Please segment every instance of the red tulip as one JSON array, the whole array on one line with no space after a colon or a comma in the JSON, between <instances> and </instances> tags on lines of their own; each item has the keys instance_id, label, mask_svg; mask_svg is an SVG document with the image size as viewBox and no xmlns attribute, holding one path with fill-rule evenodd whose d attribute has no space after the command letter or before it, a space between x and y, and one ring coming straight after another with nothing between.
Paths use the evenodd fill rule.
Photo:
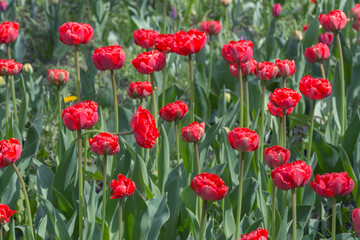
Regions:
<instances>
[{"instance_id":1,"label":"red tulip","mask_svg":"<svg viewBox=\"0 0 360 240\"><path fill-rule=\"evenodd\" d=\"M282 88L280 89L275 89L275 91L274 92L270 94L269 98L271 103L276 107L283 109L286 109L295 107L300 99L301 99L301 94L289 88Z\"/></svg>"},{"instance_id":2,"label":"red tulip","mask_svg":"<svg viewBox=\"0 0 360 240\"><path fill-rule=\"evenodd\" d=\"M196 30L197 29L192 29L187 32L183 31L178 32L173 35L174 36L173 51L177 54L183 55L186 56L191 55L197 53L205 46L206 42L206 35L204 32Z\"/></svg>"},{"instance_id":3,"label":"red tulip","mask_svg":"<svg viewBox=\"0 0 360 240\"><path fill-rule=\"evenodd\" d=\"M251 58L250 60L244 63L240 63L241 70L242 76L250 75L254 75L255 74L255 70L258 64L254 58ZM229 65L229 69L232 76L237 77L238 77L238 72L237 63L235 63Z\"/></svg>"},{"instance_id":4,"label":"red tulip","mask_svg":"<svg viewBox=\"0 0 360 240\"><path fill-rule=\"evenodd\" d=\"M18 211L12 210L7 206L9 205L0 204L0 225L3 224L4 224L10 221L10 217L15 213Z\"/></svg>"},{"instance_id":5,"label":"red tulip","mask_svg":"<svg viewBox=\"0 0 360 240\"><path fill-rule=\"evenodd\" d=\"M177 101L173 103L170 103L161 108L159 114L162 119L168 122L171 122L180 119L182 119L184 116L188 111L188 106L184 103L181 101Z\"/></svg>"},{"instance_id":6,"label":"red tulip","mask_svg":"<svg viewBox=\"0 0 360 240\"><path fill-rule=\"evenodd\" d=\"M136 187L135 183L121 174L119 174L117 179L111 181L109 187L111 190L111 199L116 199L120 198L131 197L135 191Z\"/></svg>"},{"instance_id":7,"label":"red tulip","mask_svg":"<svg viewBox=\"0 0 360 240\"><path fill-rule=\"evenodd\" d=\"M273 180L275 186L279 188L280 189L287 191L287 190L299 187L304 187L309 181L312 175L312 169L310 165L306 165L306 163L302 161L299 160L292 163L287 163L276 168L271 172L271 176Z\"/></svg>"},{"instance_id":8,"label":"red tulip","mask_svg":"<svg viewBox=\"0 0 360 240\"><path fill-rule=\"evenodd\" d=\"M59 27L59 37L60 41L67 45L72 46L70 45L86 44L92 39L93 35L93 31L92 27L88 24L73 22L68 22Z\"/></svg>"},{"instance_id":9,"label":"red tulip","mask_svg":"<svg viewBox=\"0 0 360 240\"><path fill-rule=\"evenodd\" d=\"M309 0L313 3L316 4L318 2L315 0Z\"/></svg>"},{"instance_id":10,"label":"red tulip","mask_svg":"<svg viewBox=\"0 0 360 240\"><path fill-rule=\"evenodd\" d=\"M276 18L280 16L281 15L282 7L280 3L277 3L273 5L272 12L274 18Z\"/></svg>"},{"instance_id":11,"label":"red tulip","mask_svg":"<svg viewBox=\"0 0 360 240\"><path fill-rule=\"evenodd\" d=\"M310 24L305 24L307 25L303 25L303 32L304 32L308 29L309 25Z\"/></svg>"},{"instance_id":12,"label":"red tulip","mask_svg":"<svg viewBox=\"0 0 360 240\"><path fill-rule=\"evenodd\" d=\"M11 163L15 163L20 157L22 148L18 140L14 138L9 139L11 140L1 140L0 143L0 168L4 168L11 164Z\"/></svg>"},{"instance_id":13,"label":"red tulip","mask_svg":"<svg viewBox=\"0 0 360 240\"><path fill-rule=\"evenodd\" d=\"M0 59L0 75L17 75L21 70L23 65L14 61L13 59L5 60L7 59Z\"/></svg>"},{"instance_id":14,"label":"red tulip","mask_svg":"<svg viewBox=\"0 0 360 240\"><path fill-rule=\"evenodd\" d=\"M131 120L130 125L133 130L134 134L134 136L138 145L144 148L153 148L156 142L155 140L159 135L158 129L156 128L156 124L154 118L150 113L148 110L144 109L143 110L141 105L137 110L133 116Z\"/></svg>"},{"instance_id":15,"label":"red tulip","mask_svg":"<svg viewBox=\"0 0 360 240\"><path fill-rule=\"evenodd\" d=\"M318 79L313 78L310 76L304 76L301 80L299 84L299 89L302 94L312 100L318 99L319 100L328 97L331 93L332 87L330 83L327 79L322 79L318 78Z\"/></svg>"},{"instance_id":16,"label":"red tulip","mask_svg":"<svg viewBox=\"0 0 360 240\"><path fill-rule=\"evenodd\" d=\"M248 61L252 58L253 54L253 43L250 41L244 40L240 40L236 42L235 41L231 41L227 44L224 45L221 52L224 59L228 64L239 63L244 63Z\"/></svg>"},{"instance_id":17,"label":"red tulip","mask_svg":"<svg viewBox=\"0 0 360 240\"><path fill-rule=\"evenodd\" d=\"M268 111L269 109L270 114L276 117L283 117L283 109L276 107L270 102L266 105L268 106ZM293 112L294 108L287 108L289 109L285 109L286 115L290 115Z\"/></svg>"},{"instance_id":18,"label":"red tulip","mask_svg":"<svg viewBox=\"0 0 360 240\"><path fill-rule=\"evenodd\" d=\"M268 235L268 231L266 229L262 229L260 228L248 234L242 234L240 238L237 240L267 240Z\"/></svg>"},{"instance_id":19,"label":"red tulip","mask_svg":"<svg viewBox=\"0 0 360 240\"><path fill-rule=\"evenodd\" d=\"M66 70L60 69L49 69L47 75L47 81L51 84L56 86L60 86L64 84L69 78L69 74Z\"/></svg>"},{"instance_id":20,"label":"red tulip","mask_svg":"<svg viewBox=\"0 0 360 240\"><path fill-rule=\"evenodd\" d=\"M7 7L7 2L5 1L0 1L0 11L6 11Z\"/></svg>"},{"instance_id":21,"label":"red tulip","mask_svg":"<svg viewBox=\"0 0 360 240\"><path fill-rule=\"evenodd\" d=\"M264 156L266 164L272 169L274 169L279 166L287 163L290 158L291 153L290 152L290 151L280 146L276 145L269 148L265 148L264 152Z\"/></svg>"},{"instance_id":22,"label":"red tulip","mask_svg":"<svg viewBox=\"0 0 360 240\"><path fill-rule=\"evenodd\" d=\"M141 98L146 98L151 95L152 89L151 83L147 81L143 82L131 82L127 92L130 98L134 98L132 99L138 98L143 99Z\"/></svg>"},{"instance_id":23,"label":"red tulip","mask_svg":"<svg viewBox=\"0 0 360 240\"><path fill-rule=\"evenodd\" d=\"M166 58L165 54L156 50L153 50L149 52L144 52L138 55L132 62L133 66L142 74L149 74L154 72L155 71L161 71L164 67L166 63Z\"/></svg>"},{"instance_id":24,"label":"red tulip","mask_svg":"<svg viewBox=\"0 0 360 240\"><path fill-rule=\"evenodd\" d=\"M343 197L349 194L353 190L354 186L354 181L348 176L347 172L337 173L333 172L335 173L327 173L323 175L316 175L314 181L310 182L310 185L314 191L318 194L323 197L328 198L336 196L341 196Z\"/></svg>"},{"instance_id":25,"label":"red tulip","mask_svg":"<svg viewBox=\"0 0 360 240\"><path fill-rule=\"evenodd\" d=\"M88 100L89 101L83 101L75 104L66 108L62 111L62 118L65 125L70 131L74 131L80 129L89 129L93 127L96 123L98 119L98 114L97 112L98 108L98 104L92 101Z\"/></svg>"},{"instance_id":26,"label":"red tulip","mask_svg":"<svg viewBox=\"0 0 360 240\"><path fill-rule=\"evenodd\" d=\"M259 137L257 133L247 128L241 128L237 127L228 133L228 140L232 148L239 151L244 152L249 152L254 151L258 148L259 142Z\"/></svg>"},{"instance_id":27,"label":"red tulip","mask_svg":"<svg viewBox=\"0 0 360 240\"><path fill-rule=\"evenodd\" d=\"M360 4L358 3L357 3L352 10L353 19L353 23L352 27L357 31L359 31L360 27Z\"/></svg>"},{"instance_id":28,"label":"red tulip","mask_svg":"<svg viewBox=\"0 0 360 240\"><path fill-rule=\"evenodd\" d=\"M110 70L120 69L123 67L125 60L125 54L121 46L114 44L114 45L106 47L102 47L95 50L93 56L92 55L92 60L96 68L101 71Z\"/></svg>"},{"instance_id":29,"label":"red tulip","mask_svg":"<svg viewBox=\"0 0 360 240\"><path fill-rule=\"evenodd\" d=\"M318 40L319 43L323 43L330 47L333 42L334 36L334 35L335 34L326 32L324 33L319 35Z\"/></svg>"},{"instance_id":30,"label":"red tulip","mask_svg":"<svg viewBox=\"0 0 360 240\"><path fill-rule=\"evenodd\" d=\"M330 55L330 51L328 45L327 45L323 43L319 43L309 48L306 48L304 55L307 61L311 63L319 62L324 61L328 59Z\"/></svg>"},{"instance_id":31,"label":"red tulip","mask_svg":"<svg viewBox=\"0 0 360 240\"><path fill-rule=\"evenodd\" d=\"M195 121L194 122L187 126L188 127L183 127L182 130L181 136L182 140L186 141L187 142L196 142L200 141L204 137L205 131L205 124L206 123L202 122L200 124Z\"/></svg>"},{"instance_id":32,"label":"red tulip","mask_svg":"<svg viewBox=\"0 0 360 240\"><path fill-rule=\"evenodd\" d=\"M174 40L173 38L173 34L160 34L156 36L155 41L155 49L164 53L167 53L172 52L172 48Z\"/></svg>"},{"instance_id":33,"label":"red tulip","mask_svg":"<svg viewBox=\"0 0 360 240\"><path fill-rule=\"evenodd\" d=\"M355 232L360 235L360 208L357 208L352 211L352 219Z\"/></svg>"},{"instance_id":34,"label":"red tulip","mask_svg":"<svg viewBox=\"0 0 360 240\"><path fill-rule=\"evenodd\" d=\"M220 32L222 28L222 26L219 21L204 21L201 23L200 30L200 31L204 32L208 35L218 35Z\"/></svg>"},{"instance_id":35,"label":"red tulip","mask_svg":"<svg viewBox=\"0 0 360 240\"><path fill-rule=\"evenodd\" d=\"M192 180L192 181L190 186L195 193L197 195L205 201L215 201L220 200L224 198L228 191L228 187L227 187L222 179L215 174L206 173L202 173L198 175Z\"/></svg>"},{"instance_id":36,"label":"red tulip","mask_svg":"<svg viewBox=\"0 0 360 240\"><path fill-rule=\"evenodd\" d=\"M135 44L143 48L148 49L152 48L154 47L155 39L158 35L159 34L157 31L141 29L140 29L133 31L134 40Z\"/></svg>"},{"instance_id":37,"label":"red tulip","mask_svg":"<svg viewBox=\"0 0 360 240\"><path fill-rule=\"evenodd\" d=\"M339 10L333 10L327 14L320 14L318 19L319 19L320 24L321 24L325 31L336 32L344 28L345 28L347 22L347 18L344 12L343 12Z\"/></svg>"},{"instance_id":38,"label":"red tulip","mask_svg":"<svg viewBox=\"0 0 360 240\"><path fill-rule=\"evenodd\" d=\"M255 70L255 75L262 80L269 80L277 76L279 72L279 70L277 66L273 63L264 61L263 62L259 62Z\"/></svg>"},{"instance_id":39,"label":"red tulip","mask_svg":"<svg viewBox=\"0 0 360 240\"><path fill-rule=\"evenodd\" d=\"M276 60L275 63L279 70L278 75L276 76L281 77L289 77L293 76L296 71L296 67L295 62L296 61L290 60L284 59L286 60Z\"/></svg>"},{"instance_id":40,"label":"red tulip","mask_svg":"<svg viewBox=\"0 0 360 240\"><path fill-rule=\"evenodd\" d=\"M19 24L16 22L4 22L0 24L0 44L9 44L14 42L18 36L18 34Z\"/></svg>"},{"instance_id":41,"label":"red tulip","mask_svg":"<svg viewBox=\"0 0 360 240\"><path fill-rule=\"evenodd\" d=\"M118 141L119 141L117 136L109 133L103 132L105 133L100 133L93 138L89 138L88 141L91 149L95 154L100 155L115 155L120 151L120 147Z\"/></svg>"}]
</instances>

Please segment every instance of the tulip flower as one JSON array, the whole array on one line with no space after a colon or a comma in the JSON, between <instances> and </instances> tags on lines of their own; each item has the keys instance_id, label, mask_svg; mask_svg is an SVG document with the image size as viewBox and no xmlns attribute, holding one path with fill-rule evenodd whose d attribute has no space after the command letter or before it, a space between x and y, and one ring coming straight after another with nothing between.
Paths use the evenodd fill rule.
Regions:
<instances>
[{"instance_id":1,"label":"tulip flower","mask_svg":"<svg viewBox=\"0 0 360 240\"><path fill-rule=\"evenodd\" d=\"M255 230L248 234L242 234L240 238L237 240L267 240L268 238L268 231L265 229L259 228Z\"/></svg>"},{"instance_id":2,"label":"tulip flower","mask_svg":"<svg viewBox=\"0 0 360 240\"><path fill-rule=\"evenodd\" d=\"M325 31L336 32L346 27L347 19L345 13L339 10L333 10L327 14L320 14L318 19L319 19L320 24L321 24Z\"/></svg>"},{"instance_id":3,"label":"tulip flower","mask_svg":"<svg viewBox=\"0 0 360 240\"><path fill-rule=\"evenodd\" d=\"M129 97L134 99L138 98L140 99L147 98L152 92L152 87L150 82L146 81L144 82L131 82L129 87L127 91Z\"/></svg>"},{"instance_id":4,"label":"tulip flower","mask_svg":"<svg viewBox=\"0 0 360 240\"><path fill-rule=\"evenodd\" d=\"M310 185L315 192L321 196L327 198L332 198L332 240L335 240L336 232L336 196L341 196L343 197L349 194L353 190L354 186L354 181L348 176L347 172L337 173L327 173L323 175L316 175L315 180L309 183Z\"/></svg>"},{"instance_id":5,"label":"tulip flower","mask_svg":"<svg viewBox=\"0 0 360 240\"><path fill-rule=\"evenodd\" d=\"M136 187L135 183L121 174L119 174L117 179L116 180L112 180L109 186L111 190L111 199L119 199L119 230L118 239L121 240L122 238L122 199L126 197L131 197L135 191Z\"/></svg>"},{"instance_id":6,"label":"tulip flower","mask_svg":"<svg viewBox=\"0 0 360 240\"><path fill-rule=\"evenodd\" d=\"M265 163L271 168L269 169L274 169L279 166L287 163L290 158L291 153L290 152L290 151L280 146L276 145L269 148L266 148L264 151L265 159Z\"/></svg>"},{"instance_id":7,"label":"tulip flower","mask_svg":"<svg viewBox=\"0 0 360 240\"><path fill-rule=\"evenodd\" d=\"M205 173L201 173L195 177L192 181L190 186L197 196L203 199L203 205L201 217L200 228L199 239L202 240L204 236L204 230L206 218L205 219L206 213L206 207L208 201L217 201L223 199L228 192L228 188L225 184L223 180L215 174Z\"/></svg>"},{"instance_id":8,"label":"tulip flower","mask_svg":"<svg viewBox=\"0 0 360 240\"><path fill-rule=\"evenodd\" d=\"M242 192L243 180L244 170L245 152L249 152L254 151L258 148L259 141L259 137L257 133L247 128L238 128L240 127L234 129L228 133L228 140L232 148L241 152L240 157L240 164L239 179L238 202L237 208L236 225L235 237L237 238L239 235L239 227L241 215L242 197Z\"/></svg>"},{"instance_id":9,"label":"tulip flower","mask_svg":"<svg viewBox=\"0 0 360 240\"><path fill-rule=\"evenodd\" d=\"M282 7L280 3L277 3L273 5L272 12L274 18L277 18L281 15Z\"/></svg>"},{"instance_id":10,"label":"tulip flower","mask_svg":"<svg viewBox=\"0 0 360 240\"><path fill-rule=\"evenodd\" d=\"M295 62L296 61L284 59L286 60L279 60L279 59L275 61L276 66L278 67L279 71L277 76L283 78L283 87L286 87L286 78L294 75L296 71L296 67Z\"/></svg>"},{"instance_id":11,"label":"tulip flower","mask_svg":"<svg viewBox=\"0 0 360 240\"><path fill-rule=\"evenodd\" d=\"M0 1L0 11L6 11L7 7L7 2L5 1Z\"/></svg>"},{"instance_id":12,"label":"tulip flower","mask_svg":"<svg viewBox=\"0 0 360 240\"><path fill-rule=\"evenodd\" d=\"M133 31L134 40L135 44L139 46L148 50L149 49L154 47L156 37L160 34L157 31L141 29L140 29Z\"/></svg>"},{"instance_id":13,"label":"tulip flower","mask_svg":"<svg viewBox=\"0 0 360 240\"><path fill-rule=\"evenodd\" d=\"M15 213L18 211L12 210L10 209L8 205L0 204L0 226L9 222L10 221L10 217Z\"/></svg>"},{"instance_id":14,"label":"tulip flower","mask_svg":"<svg viewBox=\"0 0 360 240\"><path fill-rule=\"evenodd\" d=\"M28 223L30 228L32 237L34 238L34 234L32 222L32 218L31 209L27 192L26 187L21 174L17 167L16 168L15 162L20 159L22 148L18 140L14 138L9 139L11 140L0 140L0 168L4 168L10 165L14 170L19 180L22 191L24 195L26 206ZM4 222L8 222L8 219L12 214L9 216L7 216L10 210L6 210L6 206L5 208L4 205L0 204L0 224L4 224Z\"/></svg>"},{"instance_id":15,"label":"tulip flower","mask_svg":"<svg viewBox=\"0 0 360 240\"><path fill-rule=\"evenodd\" d=\"M352 211L352 220L355 232L360 235L360 208L357 208Z\"/></svg>"},{"instance_id":16,"label":"tulip flower","mask_svg":"<svg viewBox=\"0 0 360 240\"><path fill-rule=\"evenodd\" d=\"M8 44L12 43L16 40L18 36L19 24L16 22L4 22L0 24L0 44Z\"/></svg>"}]
</instances>

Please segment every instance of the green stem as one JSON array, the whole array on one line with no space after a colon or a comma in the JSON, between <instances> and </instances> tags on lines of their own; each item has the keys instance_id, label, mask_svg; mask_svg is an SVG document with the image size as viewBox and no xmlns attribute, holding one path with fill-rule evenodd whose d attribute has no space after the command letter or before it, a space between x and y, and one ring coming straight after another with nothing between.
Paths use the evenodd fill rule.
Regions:
<instances>
[{"instance_id":1,"label":"green stem","mask_svg":"<svg viewBox=\"0 0 360 240\"><path fill-rule=\"evenodd\" d=\"M293 240L296 240L297 224L296 207L296 188L292 188L291 191L292 203L292 207L293 223L293 233L292 231L293 236Z\"/></svg>"},{"instance_id":2,"label":"green stem","mask_svg":"<svg viewBox=\"0 0 360 240\"><path fill-rule=\"evenodd\" d=\"M8 85L8 77L9 76L5 75L5 84L6 82L5 95L6 109L5 113L6 127L6 133L8 130L8 122L9 108L8 104L9 106L8 101L9 103L8 98L9 98L8 95L9 90L8 92L9 85L8 87L9 83Z\"/></svg>"},{"instance_id":3,"label":"green stem","mask_svg":"<svg viewBox=\"0 0 360 240\"><path fill-rule=\"evenodd\" d=\"M283 88L286 88L286 77L283 77L282 80L282 84Z\"/></svg>"},{"instance_id":4,"label":"green stem","mask_svg":"<svg viewBox=\"0 0 360 240\"><path fill-rule=\"evenodd\" d=\"M229 42L229 18L228 8L226 5L225 10L225 30L226 28L225 32L225 36L226 42Z\"/></svg>"},{"instance_id":5,"label":"green stem","mask_svg":"<svg viewBox=\"0 0 360 240\"><path fill-rule=\"evenodd\" d=\"M62 126L62 114L61 99L60 86L57 86L57 96L58 108L59 120L58 127L59 133L59 137L60 137Z\"/></svg>"},{"instance_id":6,"label":"green stem","mask_svg":"<svg viewBox=\"0 0 360 240\"><path fill-rule=\"evenodd\" d=\"M180 148L179 143L180 141L179 136L180 138L179 133L179 129L178 120L175 120L174 124L175 136L176 145L177 157L177 162L179 166L180 162Z\"/></svg>"},{"instance_id":7,"label":"green stem","mask_svg":"<svg viewBox=\"0 0 360 240\"><path fill-rule=\"evenodd\" d=\"M209 58L210 56L209 65L209 73L207 89L207 95L209 96L211 88L211 79L212 73L213 53L213 45L212 36L210 33L209 37L210 41L209 40L210 50L210 54Z\"/></svg>"},{"instance_id":8,"label":"green stem","mask_svg":"<svg viewBox=\"0 0 360 240\"><path fill-rule=\"evenodd\" d=\"M162 78L163 82L162 91L162 106L165 106L166 102L165 101L165 95L167 86L166 71L166 66L164 66L164 68L162 70Z\"/></svg>"},{"instance_id":9,"label":"green stem","mask_svg":"<svg viewBox=\"0 0 360 240\"><path fill-rule=\"evenodd\" d=\"M167 4L167 0L163 0L163 32L165 35L166 31L166 14Z\"/></svg>"},{"instance_id":10,"label":"green stem","mask_svg":"<svg viewBox=\"0 0 360 240\"><path fill-rule=\"evenodd\" d=\"M341 80L340 78L341 88L341 136L344 136L345 132L346 124L346 110L345 91L345 87L344 68L343 57L341 44L340 37L338 32L335 32L335 36L337 44L339 57L340 65L340 74Z\"/></svg>"},{"instance_id":11,"label":"green stem","mask_svg":"<svg viewBox=\"0 0 360 240\"><path fill-rule=\"evenodd\" d=\"M204 200L203 202L201 218L200 226L199 239L199 240L203 240L204 238L204 231L206 224L206 213L207 201Z\"/></svg>"},{"instance_id":12,"label":"green stem","mask_svg":"<svg viewBox=\"0 0 360 240\"><path fill-rule=\"evenodd\" d=\"M271 237L272 239L276 239L276 193L277 189L274 183L273 182L272 189L272 210L271 217L272 221L271 224L272 228Z\"/></svg>"},{"instance_id":13,"label":"green stem","mask_svg":"<svg viewBox=\"0 0 360 240\"><path fill-rule=\"evenodd\" d=\"M352 51L352 38L353 40L352 35L352 0L348 1L349 3L349 19L350 19L349 23L350 29L349 27L349 31L350 47L350 51Z\"/></svg>"},{"instance_id":14,"label":"green stem","mask_svg":"<svg viewBox=\"0 0 360 240\"><path fill-rule=\"evenodd\" d=\"M7 58L10 59L11 59L11 53L10 44L6 44Z\"/></svg>"},{"instance_id":15,"label":"green stem","mask_svg":"<svg viewBox=\"0 0 360 240\"><path fill-rule=\"evenodd\" d=\"M249 97L248 80L247 75L244 76L245 90L245 103L246 107L245 118L245 127L248 128L249 128L250 122L250 114L249 101Z\"/></svg>"},{"instance_id":16,"label":"green stem","mask_svg":"<svg viewBox=\"0 0 360 240\"><path fill-rule=\"evenodd\" d=\"M118 106L117 99L116 88L116 84L114 74L114 70L110 70L110 74L112 82L113 98L114 109L115 121L115 132L118 132Z\"/></svg>"},{"instance_id":17,"label":"green stem","mask_svg":"<svg viewBox=\"0 0 360 240\"><path fill-rule=\"evenodd\" d=\"M194 147L196 160L197 166L197 174L199 175L201 172L200 160L199 155L198 146L196 142L194 142Z\"/></svg>"},{"instance_id":18,"label":"green stem","mask_svg":"<svg viewBox=\"0 0 360 240\"><path fill-rule=\"evenodd\" d=\"M242 190L243 184L244 166L244 162L245 152L241 152L240 157L240 165L239 182L238 197L237 212L236 223L236 227L235 238L237 239L239 236L239 227L241 215L242 199Z\"/></svg>"},{"instance_id":19,"label":"green stem","mask_svg":"<svg viewBox=\"0 0 360 240\"><path fill-rule=\"evenodd\" d=\"M312 102L312 108L311 117L310 128L309 139L309 143L307 151L307 158L306 163L309 164L309 162L311 154L312 140L313 136L314 120L315 107L316 103L316 99L315 98Z\"/></svg>"},{"instance_id":20,"label":"green stem","mask_svg":"<svg viewBox=\"0 0 360 240\"><path fill-rule=\"evenodd\" d=\"M239 90L240 107L239 116L238 114L239 122L239 126L242 127L243 127L243 89L242 78L241 67L240 63L237 63L238 73Z\"/></svg>"},{"instance_id":21,"label":"green stem","mask_svg":"<svg viewBox=\"0 0 360 240\"><path fill-rule=\"evenodd\" d=\"M266 0L263 0L263 16L264 26L265 34L267 34L268 30L267 15L267 5Z\"/></svg>"},{"instance_id":22,"label":"green stem","mask_svg":"<svg viewBox=\"0 0 360 240\"><path fill-rule=\"evenodd\" d=\"M156 125L159 123L157 123L158 117L157 109L156 92L156 88L155 86L153 72L152 74L151 72L150 77L152 88L152 94L151 92L152 96L153 108L153 113Z\"/></svg>"},{"instance_id":23,"label":"green stem","mask_svg":"<svg viewBox=\"0 0 360 240\"><path fill-rule=\"evenodd\" d=\"M2 231L3 228L1 224L0 227L0 240L3 240L3 229Z\"/></svg>"},{"instance_id":24,"label":"green stem","mask_svg":"<svg viewBox=\"0 0 360 240\"><path fill-rule=\"evenodd\" d=\"M90 0L87 0L88 15L89 21L88 19L89 23L91 22L91 18L92 12L91 14Z\"/></svg>"},{"instance_id":25,"label":"green stem","mask_svg":"<svg viewBox=\"0 0 360 240\"><path fill-rule=\"evenodd\" d=\"M333 136L332 132L331 121L331 115L329 101L327 97L326 100L326 104L327 114L328 122L327 120L329 130L330 132L330 137L332 141L332 136ZM324 79L326 79L326 76L323 64L324 63L320 62L320 67L323 80Z\"/></svg>"},{"instance_id":26,"label":"green stem","mask_svg":"<svg viewBox=\"0 0 360 240\"><path fill-rule=\"evenodd\" d=\"M79 55L79 46L77 45L75 45L75 53L76 69L76 77L77 93L77 102L81 101L80 100L80 91L81 87L80 74Z\"/></svg>"},{"instance_id":27,"label":"green stem","mask_svg":"<svg viewBox=\"0 0 360 240\"><path fill-rule=\"evenodd\" d=\"M81 129L78 129L77 131L77 135L78 155L78 171L79 178L78 176L79 192L79 239L82 240L83 238L83 193L83 182L82 163L82 144Z\"/></svg>"},{"instance_id":28,"label":"green stem","mask_svg":"<svg viewBox=\"0 0 360 240\"><path fill-rule=\"evenodd\" d=\"M121 240L122 238L122 198L120 198L119 201L119 232L118 239Z\"/></svg>"},{"instance_id":29,"label":"green stem","mask_svg":"<svg viewBox=\"0 0 360 240\"><path fill-rule=\"evenodd\" d=\"M19 121L18 120L17 113L16 98L15 89L14 76L10 76L11 88L12 99L13 105L13 109L15 122ZM11 59L11 53L10 44L6 44L7 58L10 59Z\"/></svg>"},{"instance_id":30,"label":"green stem","mask_svg":"<svg viewBox=\"0 0 360 240\"><path fill-rule=\"evenodd\" d=\"M84 177L86 180L86 175L87 159L87 152L88 152L87 150L88 146L87 135L85 132L84 137L84 150L83 163L84 161L83 168Z\"/></svg>"},{"instance_id":31,"label":"green stem","mask_svg":"<svg viewBox=\"0 0 360 240\"><path fill-rule=\"evenodd\" d=\"M332 197L332 232L331 237L332 235L332 240L335 240L336 234L336 197Z\"/></svg>"},{"instance_id":32,"label":"green stem","mask_svg":"<svg viewBox=\"0 0 360 240\"><path fill-rule=\"evenodd\" d=\"M102 238L104 237L105 223L106 204L106 200L107 180L107 155L104 155L103 160L104 161L103 168L103 195L102 202L103 200L102 207L102 222L101 226L102 234L101 233Z\"/></svg>"},{"instance_id":33,"label":"green stem","mask_svg":"<svg viewBox=\"0 0 360 240\"><path fill-rule=\"evenodd\" d=\"M265 91L266 83L263 79L262 82L262 92L261 109L261 116L260 133L260 163L263 163L263 159L264 145L264 140L265 122L265 118L264 114L265 110Z\"/></svg>"},{"instance_id":34,"label":"green stem","mask_svg":"<svg viewBox=\"0 0 360 240\"><path fill-rule=\"evenodd\" d=\"M26 189L25 184L22 178L21 174L15 164L16 163L11 163L11 165L16 173L18 178L20 182L21 188L25 198L26 207L27 211L28 218L28 222L31 232L32 237L34 240L34 233L33 229L32 218L31 209L28 196Z\"/></svg>"},{"instance_id":35,"label":"green stem","mask_svg":"<svg viewBox=\"0 0 360 240\"><path fill-rule=\"evenodd\" d=\"M188 55L189 70L190 78L190 109L191 107L190 116L191 122L195 121L194 120L194 81L193 74L192 59L191 55Z\"/></svg>"},{"instance_id":36,"label":"green stem","mask_svg":"<svg viewBox=\"0 0 360 240\"><path fill-rule=\"evenodd\" d=\"M283 123L282 121L283 125L282 133L283 139L283 147L286 148L286 110L284 109L282 109L283 115Z\"/></svg>"},{"instance_id":37,"label":"green stem","mask_svg":"<svg viewBox=\"0 0 360 240\"><path fill-rule=\"evenodd\" d=\"M283 129L282 125L283 127L282 121L283 123L283 119L281 116L280 120L279 129L279 145L283 147L284 146L283 141L283 135L282 133Z\"/></svg>"}]
</instances>

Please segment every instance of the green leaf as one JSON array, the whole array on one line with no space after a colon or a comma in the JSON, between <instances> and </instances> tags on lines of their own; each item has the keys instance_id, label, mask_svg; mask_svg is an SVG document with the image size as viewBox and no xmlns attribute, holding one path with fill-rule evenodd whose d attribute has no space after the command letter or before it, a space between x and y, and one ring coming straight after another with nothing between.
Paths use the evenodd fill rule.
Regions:
<instances>
[{"instance_id":1,"label":"green leaf","mask_svg":"<svg viewBox=\"0 0 360 240\"><path fill-rule=\"evenodd\" d=\"M306 48L311 47L315 42L316 44L318 39L319 33L319 26L320 24L318 20L318 16L315 16L315 17L310 24L307 30L305 31L303 41L302 40L304 48Z\"/></svg>"},{"instance_id":2,"label":"green leaf","mask_svg":"<svg viewBox=\"0 0 360 240\"><path fill-rule=\"evenodd\" d=\"M354 116L346 130L345 133L344 137L343 137L341 146L343 147L349 159L351 159L352 158L355 147L358 142L359 137L360 133L360 118L358 110L354 115Z\"/></svg>"},{"instance_id":3,"label":"green leaf","mask_svg":"<svg viewBox=\"0 0 360 240\"><path fill-rule=\"evenodd\" d=\"M196 217L192 211L190 209L186 208L187 213L190 218L191 228L192 234L195 240L197 240L199 235L199 223Z\"/></svg>"},{"instance_id":4,"label":"green leaf","mask_svg":"<svg viewBox=\"0 0 360 240\"><path fill-rule=\"evenodd\" d=\"M282 240L287 239L287 221L288 211L288 207L286 207L283 215L281 216L283 216L281 220L280 227L280 229L277 236L277 240Z\"/></svg>"},{"instance_id":5,"label":"green leaf","mask_svg":"<svg viewBox=\"0 0 360 240\"><path fill-rule=\"evenodd\" d=\"M158 185L161 192L165 191L164 190L165 184L167 180L169 172L170 153L169 152L169 143L167 135L163 126L162 124L160 128L161 134L161 144L160 153L158 159Z\"/></svg>"}]
</instances>

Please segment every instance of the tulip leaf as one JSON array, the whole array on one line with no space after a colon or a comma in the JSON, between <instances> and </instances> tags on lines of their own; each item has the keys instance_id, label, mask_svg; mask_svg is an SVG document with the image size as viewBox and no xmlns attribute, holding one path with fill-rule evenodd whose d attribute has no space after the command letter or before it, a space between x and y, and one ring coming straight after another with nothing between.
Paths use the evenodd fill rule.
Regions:
<instances>
[{"instance_id":1,"label":"tulip leaf","mask_svg":"<svg viewBox=\"0 0 360 240\"><path fill-rule=\"evenodd\" d=\"M160 128L161 136L161 142L160 153L158 159L158 185L161 192L165 191L164 190L165 184L167 180L169 172L170 155L169 150L169 143L167 135L163 126L162 124Z\"/></svg>"},{"instance_id":2,"label":"tulip leaf","mask_svg":"<svg viewBox=\"0 0 360 240\"><path fill-rule=\"evenodd\" d=\"M346 130L345 133L344 137L343 137L341 146L343 147L346 152L346 153L350 160L352 159L353 153L355 149L355 147L358 142L359 137L360 133L360 116L358 110L354 115L353 119L351 120L349 125Z\"/></svg>"},{"instance_id":3,"label":"tulip leaf","mask_svg":"<svg viewBox=\"0 0 360 240\"><path fill-rule=\"evenodd\" d=\"M305 49L306 48L311 47L313 44L317 42L319 33L319 26L320 24L317 16L315 16L315 17L309 25L309 26L305 32L304 35L302 42Z\"/></svg>"}]
</instances>

